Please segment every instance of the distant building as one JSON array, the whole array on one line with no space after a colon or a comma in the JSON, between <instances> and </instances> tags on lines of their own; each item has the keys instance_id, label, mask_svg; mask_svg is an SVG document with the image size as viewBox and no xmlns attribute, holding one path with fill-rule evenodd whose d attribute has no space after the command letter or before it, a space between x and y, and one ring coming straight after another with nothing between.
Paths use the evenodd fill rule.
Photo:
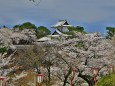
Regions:
<instances>
[{"instance_id":1,"label":"distant building","mask_svg":"<svg viewBox=\"0 0 115 86\"><path fill-rule=\"evenodd\" d=\"M59 20L56 24L51 26L51 28L54 28L55 30L53 34L51 35L56 35L63 34L65 32L69 32L68 27L72 27L72 25L68 24L67 20Z\"/></svg>"},{"instance_id":2,"label":"distant building","mask_svg":"<svg viewBox=\"0 0 115 86\"><path fill-rule=\"evenodd\" d=\"M65 32L69 32L69 31L68 27L72 27L72 25L68 24L67 20L59 20L56 24L51 26L51 28L54 28L55 30L53 34L51 35L49 35L45 37L43 37L37 40L37 42L43 42L53 40L59 40L60 39L60 35L67 36L71 36L63 33Z\"/></svg>"}]
</instances>

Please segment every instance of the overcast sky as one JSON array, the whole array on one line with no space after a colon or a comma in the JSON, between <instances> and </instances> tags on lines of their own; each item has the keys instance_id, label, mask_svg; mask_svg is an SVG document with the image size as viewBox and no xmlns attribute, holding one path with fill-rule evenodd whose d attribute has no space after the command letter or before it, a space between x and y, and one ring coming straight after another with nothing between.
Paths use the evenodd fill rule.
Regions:
<instances>
[{"instance_id":1,"label":"overcast sky","mask_svg":"<svg viewBox=\"0 0 115 86\"><path fill-rule=\"evenodd\" d=\"M82 26L84 27L86 31L92 32L97 31L103 33L105 33L105 27L108 26L115 26L115 0L42 0L40 4L36 6L37 2L37 0L35 4L34 3L28 0L0 0L0 26L7 25L5 26L12 27L17 24L21 24L28 21L38 26L42 25L48 27L50 30L50 26L54 24L60 19L67 19L69 23L75 26Z\"/></svg>"}]
</instances>

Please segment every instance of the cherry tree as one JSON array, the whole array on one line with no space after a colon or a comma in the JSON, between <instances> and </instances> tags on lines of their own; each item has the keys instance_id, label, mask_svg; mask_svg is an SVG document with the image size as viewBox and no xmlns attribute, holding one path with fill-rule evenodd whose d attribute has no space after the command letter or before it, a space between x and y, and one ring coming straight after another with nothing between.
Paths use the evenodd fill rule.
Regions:
<instances>
[{"instance_id":1,"label":"cherry tree","mask_svg":"<svg viewBox=\"0 0 115 86\"><path fill-rule=\"evenodd\" d=\"M9 65L13 64L13 61L14 59L13 59L13 56L15 54L16 51L14 51L12 54L9 55L7 55L7 53L5 53L0 55L0 74L1 76L6 76L8 73L10 73L11 71L13 71L14 68L13 67L10 68L10 67L8 67ZM8 67L8 68L7 67Z\"/></svg>"},{"instance_id":2,"label":"cherry tree","mask_svg":"<svg viewBox=\"0 0 115 86\"><path fill-rule=\"evenodd\" d=\"M60 69L61 70L57 72L58 76L60 74L61 77L59 78L65 83L69 83L69 76L71 74L71 66L75 71L76 69L76 76L81 78L86 81L89 85L89 86L93 86L94 85L93 81L94 81L93 79L94 77L92 73L91 72L91 68L98 68L99 70L99 71L104 67L111 64L111 62L114 62L114 59L110 59L110 58L112 55L114 51L114 48L111 43L110 40L106 39L102 37L101 36L99 33L91 33L87 34L79 33L75 33L75 37L71 39L67 39L63 38L61 39L63 40L55 43L60 47L61 47L60 51L59 52L62 56L63 57L63 61L66 61L61 64L60 64L62 68L61 68L58 66ZM66 75L66 80L64 82L65 77L65 74L68 75L67 77ZM65 73L63 72L67 70L68 69L67 73ZM74 78L73 83L74 81L74 80L77 81ZM65 85L66 84L62 85L65 86ZM62 73L64 74L62 74L60 73Z\"/></svg>"}]
</instances>

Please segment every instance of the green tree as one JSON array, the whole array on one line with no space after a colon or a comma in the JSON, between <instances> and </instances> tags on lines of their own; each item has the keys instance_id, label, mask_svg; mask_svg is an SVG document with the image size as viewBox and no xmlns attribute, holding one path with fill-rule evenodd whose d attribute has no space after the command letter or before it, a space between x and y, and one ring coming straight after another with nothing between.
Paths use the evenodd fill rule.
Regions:
<instances>
[{"instance_id":1,"label":"green tree","mask_svg":"<svg viewBox=\"0 0 115 86\"><path fill-rule=\"evenodd\" d=\"M65 32L65 34L72 35L74 35L74 32L78 32L85 33L84 28L85 27L77 26L75 27L68 27L69 31L70 32Z\"/></svg>"},{"instance_id":2,"label":"green tree","mask_svg":"<svg viewBox=\"0 0 115 86\"><path fill-rule=\"evenodd\" d=\"M78 26L74 27L68 27L69 31L75 31L80 32L84 32L84 27Z\"/></svg>"},{"instance_id":3,"label":"green tree","mask_svg":"<svg viewBox=\"0 0 115 86\"><path fill-rule=\"evenodd\" d=\"M27 29L36 29L36 26L33 24L29 22L26 22L21 25L19 27L20 30Z\"/></svg>"},{"instance_id":4,"label":"green tree","mask_svg":"<svg viewBox=\"0 0 115 86\"><path fill-rule=\"evenodd\" d=\"M74 27L68 27L69 32L64 32L64 34L70 35L72 36L68 38L74 38L76 32L87 33L84 31L84 27L78 26Z\"/></svg>"},{"instance_id":5,"label":"green tree","mask_svg":"<svg viewBox=\"0 0 115 86\"><path fill-rule=\"evenodd\" d=\"M19 28L20 26L21 25L17 25L13 26L13 28Z\"/></svg>"},{"instance_id":6,"label":"green tree","mask_svg":"<svg viewBox=\"0 0 115 86\"><path fill-rule=\"evenodd\" d=\"M36 34L37 38L40 38L45 36L51 34L51 31L47 29L47 28L43 26L39 26L36 30Z\"/></svg>"},{"instance_id":7,"label":"green tree","mask_svg":"<svg viewBox=\"0 0 115 86\"><path fill-rule=\"evenodd\" d=\"M111 39L111 37L113 37L115 33L115 27L106 27L107 33L106 39L107 37L107 39Z\"/></svg>"},{"instance_id":8,"label":"green tree","mask_svg":"<svg viewBox=\"0 0 115 86\"><path fill-rule=\"evenodd\" d=\"M1 48L0 49L0 53L5 54L3 53L7 52L7 48L5 47Z\"/></svg>"},{"instance_id":9,"label":"green tree","mask_svg":"<svg viewBox=\"0 0 115 86\"><path fill-rule=\"evenodd\" d=\"M8 27L4 25L3 28L7 28Z\"/></svg>"}]
</instances>

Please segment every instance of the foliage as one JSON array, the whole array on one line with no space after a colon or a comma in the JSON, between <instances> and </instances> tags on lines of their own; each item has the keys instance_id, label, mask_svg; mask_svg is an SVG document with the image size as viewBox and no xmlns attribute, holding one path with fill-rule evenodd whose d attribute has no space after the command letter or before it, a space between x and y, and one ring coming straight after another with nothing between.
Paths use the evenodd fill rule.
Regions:
<instances>
[{"instance_id":1,"label":"foliage","mask_svg":"<svg viewBox=\"0 0 115 86\"><path fill-rule=\"evenodd\" d=\"M37 38L40 38L45 36L51 34L50 30L49 30L45 27L43 26L41 26L36 29L36 34Z\"/></svg>"},{"instance_id":2,"label":"foliage","mask_svg":"<svg viewBox=\"0 0 115 86\"><path fill-rule=\"evenodd\" d=\"M80 26L76 26L78 27L68 27L69 31L70 32L64 32L64 34L71 35L70 39L71 38L74 38L75 36L75 32L87 33L84 31L84 28Z\"/></svg>"},{"instance_id":3,"label":"foliage","mask_svg":"<svg viewBox=\"0 0 115 86\"><path fill-rule=\"evenodd\" d=\"M17 25L13 26L13 28L19 28L20 26L21 25Z\"/></svg>"},{"instance_id":4,"label":"foliage","mask_svg":"<svg viewBox=\"0 0 115 86\"><path fill-rule=\"evenodd\" d=\"M69 31L75 31L80 32L84 32L84 27L78 26L76 27L68 27Z\"/></svg>"},{"instance_id":5,"label":"foliage","mask_svg":"<svg viewBox=\"0 0 115 86\"><path fill-rule=\"evenodd\" d=\"M7 52L7 48L5 47L1 48L0 49L0 53L2 53L2 54L6 52Z\"/></svg>"},{"instance_id":6,"label":"foliage","mask_svg":"<svg viewBox=\"0 0 115 86\"><path fill-rule=\"evenodd\" d=\"M74 33L73 31L68 31L70 32L64 32L64 34L71 35L72 35L73 37Z\"/></svg>"},{"instance_id":7,"label":"foliage","mask_svg":"<svg viewBox=\"0 0 115 86\"><path fill-rule=\"evenodd\" d=\"M115 74L111 74L106 76L105 76L98 80L97 85L98 86L115 86Z\"/></svg>"},{"instance_id":8,"label":"foliage","mask_svg":"<svg viewBox=\"0 0 115 86\"><path fill-rule=\"evenodd\" d=\"M3 28L7 28L8 27L4 25Z\"/></svg>"},{"instance_id":9,"label":"foliage","mask_svg":"<svg viewBox=\"0 0 115 86\"><path fill-rule=\"evenodd\" d=\"M12 28L19 28L19 30L28 29L36 29L36 26L33 24L29 22L26 22L20 25L16 25Z\"/></svg>"},{"instance_id":10,"label":"foliage","mask_svg":"<svg viewBox=\"0 0 115 86\"><path fill-rule=\"evenodd\" d=\"M111 37L113 37L115 33L115 27L106 27L107 33L107 34L106 38L111 39Z\"/></svg>"}]
</instances>

